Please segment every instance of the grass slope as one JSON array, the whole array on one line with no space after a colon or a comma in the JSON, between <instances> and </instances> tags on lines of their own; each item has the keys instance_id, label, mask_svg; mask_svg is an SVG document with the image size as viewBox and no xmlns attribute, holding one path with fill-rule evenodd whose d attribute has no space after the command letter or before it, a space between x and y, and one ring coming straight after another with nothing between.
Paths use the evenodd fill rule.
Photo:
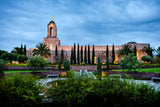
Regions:
<instances>
[{"instance_id":1,"label":"grass slope","mask_svg":"<svg viewBox=\"0 0 160 107\"><path fill-rule=\"evenodd\" d=\"M156 73L160 73L160 68L145 68L141 69L136 69L136 71L141 72L149 72ZM117 70L112 70L115 71L126 71L128 70L119 69Z\"/></svg>"}]
</instances>

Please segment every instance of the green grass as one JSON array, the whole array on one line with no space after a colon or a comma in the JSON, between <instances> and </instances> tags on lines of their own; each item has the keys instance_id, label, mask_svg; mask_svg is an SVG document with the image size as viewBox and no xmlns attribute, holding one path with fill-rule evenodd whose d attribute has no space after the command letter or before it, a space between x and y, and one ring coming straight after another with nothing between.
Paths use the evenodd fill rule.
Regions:
<instances>
[{"instance_id":1,"label":"green grass","mask_svg":"<svg viewBox=\"0 0 160 107\"><path fill-rule=\"evenodd\" d=\"M145 68L141 69L136 69L136 71L141 72L149 72L156 73L160 73L160 68ZM119 69L117 70L112 70L115 71L129 71L127 70Z\"/></svg>"},{"instance_id":2,"label":"green grass","mask_svg":"<svg viewBox=\"0 0 160 107\"><path fill-rule=\"evenodd\" d=\"M34 72L31 70L29 71L4 71L5 74L10 73L21 73L30 72ZM39 70L36 72L46 72L43 70Z\"/></svg>"}]
</instances>

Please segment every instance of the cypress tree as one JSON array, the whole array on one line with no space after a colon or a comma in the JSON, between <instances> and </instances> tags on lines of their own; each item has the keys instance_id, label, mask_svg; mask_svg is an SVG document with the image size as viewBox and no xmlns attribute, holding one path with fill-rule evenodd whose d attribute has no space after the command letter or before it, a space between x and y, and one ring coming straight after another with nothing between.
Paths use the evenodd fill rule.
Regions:
<instances>
[{"instance_id":1,"label":"cypress tree","mask_svg":"<svg viewBox=\"0 0 160 107\"><path fill-rule=\"evenodd\" d=\"M65 63L64 62L64 57L63 48L61 51L61 64Z\"/></svg>"},{"instance_id":2,"label":"cypress tree","mask_svg":"<svg viewBox=\"0 0 160 107\"><path fill-rule=\"evenodd\" d=\"M108 46L107 44L106 51L106 60L107 70L109 70L109 51Z\"/></svg>"},{"instance_id":3,"label":"cypress tree","mask_svg":"<svg viewBox=\"0 0 160 107\"><path fill-rule=\"evenodd\" d=\"M83 61L83 46L81 46L81 64Z\"/></svg>"},{"instance_id":4,"label":"cypress tree","mask_svg":"<svg viewBox=\"0 0 160 107\"><path fill-rule=\"evenodd\" d=\"M92 64L94 64L94 60L95 54L94 46L93 44L92 56Z\"/></svg>"},{"instance_id":5,"label":"cypress tree","mask_svg":"<svg viewBox=\"0 0 160 107\"><path fill-rule=\"evenodd\" d=\"M74 47L73 54L74 60L74 64L76 64L76 46L74 42Z\"/></svg>"},{"instance_id":6,"label":"cypress tree","mask_svg":"<svg viewBox=\"0 0 160 107\"><path fill-rule=\"evenodd\" d=\"M57 46L56 44L55 53L55 58L57 64L58 61L58 53Z\"/></svg>"},{"instance_id":7,"label":"cypress tree","mask_svg":"<svg viewBox=\"0 0 160 107\"><path fill-rule=\"evenodd\" d=\"M73 49L72 47L71 52L70 63L73 64L73 58L74 60L73 55Z\"/></svg>"},{"instance_id":8,"label":"cypress tree","mask_svg":"<svg viewBox=\"0 0 160 107\"><path fill-rule=\"evenodd\" d=\"M23 53L23 45L21 43L20 54L21 56Z\"/></svg>"},{"instance_id":9,"label":"cypress tree","mask_svg":"<svg viewBox=\"0 0 160 107\"><path fill-rule=\"evenodd\" d=\"M137 49L135 45L134 48L134 56L137 56Z\"/></svg>"},{"instance_id":10,"label":"cypress tree","mask_svg":"<svg viewBox=\"0 0 160 107\"><path fill-rule=\"evenodd\" d=\"M61 61L59 57L58 60L58 70L61 70Z\"/></svg>"},{"instance_id":11,"label":"cypress tree","mask_svg":"<svg viewBox=\"0 0 160 107\"><path fill-rule=\"evenodd\" d=\"M114 64L115 58L115 54L114 45L113 43L112 50L112 64Z\"/></svg>"},{"instance_id":12,"label":"cypress tree","mask_svg":"<svg viewBox=\"0 0 160 107\"><path fill-rule=\"evenodd\" d=\"M108 46L107 44L106 51L106 60L109 56L109 51Z\"/></svg>"},{"instance_id":13,"label":"cypress tree","mask_svg":"<svg viewBox=\"0 0 160 107\"><path fill-rule=\"evenodd\" d=\"M88 64L90 64L90 47L88 43Z\"/></svg>"},{"instance_id":14,"label":"cypress tree","mask_svg":"<svg viewBox=\"0 0 160 107\"><path fill-rule=\"evenodd\" d=\"M101 61L99 56L98 55L98 59L97 70L98 76L100 79L101 80L102 73L101 66Z\"/></svg>"},{"instance_id":15,"label":"cypress tree","mask_svg":"<svg viewBox=\"0 0 160 107\"><path fill-rule=\"evenodd\" d=\"M87 57L86 54L87 56L86 44L85 47L84 59L85 65L87 62Z\"/></svg>"},{"instance_id":16,"label":"cypress tree","mask_svg":"<svg viewBox=\"0 0 160 107\"><path fill-rule=\"evenodd\" d=\"M23 54L26 55L26 50L27 52L26 47L26 43L24 46Z\"/></svg>"},{"instance_id":17,"label":"cypress tree","mask_svg":"<svg viewBox=\"0 0 160 107\"><path fill-rule=\"evenodd\" d=\"M79 44L78 42L78 46L77 57L77 63L79 64L80 63L79 56Z\"/></svg>"}]
</instances>

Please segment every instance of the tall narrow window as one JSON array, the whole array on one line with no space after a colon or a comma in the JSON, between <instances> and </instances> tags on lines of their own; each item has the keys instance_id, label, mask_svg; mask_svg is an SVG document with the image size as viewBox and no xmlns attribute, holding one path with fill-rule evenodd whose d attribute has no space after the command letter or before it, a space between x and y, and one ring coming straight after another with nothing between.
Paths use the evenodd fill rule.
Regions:
<instances>
[{"instance_id":1,"label":"tall narrow window","mask_svg":"<svg viewBox=\"0 0 160 107\"><path fill-rule=\"evenodd\" d=\"M51 30L51 35L53 38L53 27Z\"/></svg>"}]
</instances>

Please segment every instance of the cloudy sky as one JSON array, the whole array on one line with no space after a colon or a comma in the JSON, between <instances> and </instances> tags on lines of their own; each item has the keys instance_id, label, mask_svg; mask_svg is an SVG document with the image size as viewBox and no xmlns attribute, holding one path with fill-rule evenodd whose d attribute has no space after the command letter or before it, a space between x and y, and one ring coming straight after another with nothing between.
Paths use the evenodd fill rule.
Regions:
<instances>
[{"instance_id":1,"label":"cloudy sky","mask_svg":"<svg viewBox=\"0 0 160 107\"><path fill-rule=\"evenodd\" d=\"M78 43L81 45L93 44L98 45L112 45L113 43L116 45L121 45L131 41L134 41L140 43L150 43L152 47L157 48L160 44L160 0L0 0L0 49L2 49L10 52L13 48L21 45L21 43L27 45L27 49L36 47L34 46L40 42L43 42L43 38L47 36L47 25L51 20L51 15L57 26L57 36L61 41L61 45L73 45L74 43Z\"/></svg>"}]
</instances>

